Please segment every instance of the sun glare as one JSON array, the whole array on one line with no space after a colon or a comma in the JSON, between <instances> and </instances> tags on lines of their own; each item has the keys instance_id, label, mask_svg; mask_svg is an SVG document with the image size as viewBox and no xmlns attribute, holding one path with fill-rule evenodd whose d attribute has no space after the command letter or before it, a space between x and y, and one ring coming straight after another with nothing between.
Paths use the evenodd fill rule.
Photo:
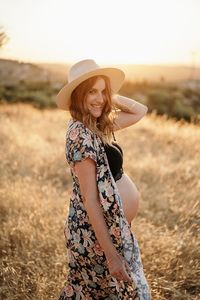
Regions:
<instances>
[{"instance_id":1,"label":"sun glare","mask_svg":"<svg viewBox=\"0 0 200 300\"><path fill-rule=\"evenodd\" d=\"M3 6L2 23L9 33L10 41L2 51L2 57L21 59L25 61L62 62L71 62L87 58L94 58L100 63L127 63L150 64L184 64L191 63L192 52L200 53L200 41L197 28L200 28L200 3L194 0L168 1L153 0L149 1L142 0L138 1L133 0L115 1L111 0L93 1L89 0L81 1L77 0L71 1L62 0L54 1L27 1L23 0L19 1L3 0Z\"/></svg>"}]
</instances>

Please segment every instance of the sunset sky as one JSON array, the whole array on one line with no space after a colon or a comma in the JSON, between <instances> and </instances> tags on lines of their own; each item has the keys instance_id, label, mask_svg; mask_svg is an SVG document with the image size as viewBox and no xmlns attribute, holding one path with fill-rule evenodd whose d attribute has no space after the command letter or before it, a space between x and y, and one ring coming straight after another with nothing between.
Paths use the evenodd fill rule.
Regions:
<instances>
[{"instance_id":1,"label":"sunset sky","mask_svg":"<svg viewBox=\"0 0 200 300\"><path fill-rule=\"evenodd\" d=\"M200 67L200 0L85 0L0 0L0 22L10 39L1 51L1 58L17 59L26 62L75 62L82 59L93 58L99 63L111 64L120 63L147 64L177 64L190 65L194 63Z\"/></svg>"}]
</instances>

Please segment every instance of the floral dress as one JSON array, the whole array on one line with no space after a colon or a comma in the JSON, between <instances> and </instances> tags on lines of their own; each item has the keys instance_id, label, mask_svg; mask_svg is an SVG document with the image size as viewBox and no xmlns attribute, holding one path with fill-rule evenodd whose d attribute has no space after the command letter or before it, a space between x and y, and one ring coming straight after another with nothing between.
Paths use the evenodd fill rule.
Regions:
<instances>
[{"instance_id":1,"label":"floral dress","mask_svg":"<svg viewBox=\"0 0 200 300\"><path fill-rule=\"evenodd\" d=\"M107 299L111 300L124 299L150 300L151 296L149 287L144 274L138 243L123 212L122 203L116 183L111 172L103 144L101 139L81 122L77 120L69 119L68 128L66 135L66 158L70 167L73 183L70 199L68 218L66 220L64 231L66 239L68 272L66 281L63 288L60 293L58 300L72 299L79 300L96 300ZM119 281L114 277L110 275L105 255L103 250L99 244L85 208L79 185L78 179L74 171L74 162L83 160L88 157L95 161L96 165L96 176L100 205L113 243L117 250L127 261L131 270L132 283Z\"/></svg>"}]
</instances>

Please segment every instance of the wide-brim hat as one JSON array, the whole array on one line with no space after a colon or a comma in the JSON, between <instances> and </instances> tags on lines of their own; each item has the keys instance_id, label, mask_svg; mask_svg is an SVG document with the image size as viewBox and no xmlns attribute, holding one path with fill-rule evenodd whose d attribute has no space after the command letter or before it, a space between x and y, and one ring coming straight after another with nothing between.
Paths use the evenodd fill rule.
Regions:
<instances>
[{"instance_id":1,"label":"wide-brim hat","mask_svg":"<svg viewBox=\"0 0 200 300\"><path fill-rule=\"evenodd\" d=\"M69 110L70 100L71 102L71 94L76 87L81 83L87 79L94 76L100 75L104 75L108 77L110 79L111 91L113 94L118 92L122 85L125 78L125 74L121 69L110 67L101 67L97 65L95 61L90 59L86 59L78 62L72 66L69 70L68 75L68 82L59 92L56 97L56 103L59 108L65 110Z\"/></svg>"}]
</instances>

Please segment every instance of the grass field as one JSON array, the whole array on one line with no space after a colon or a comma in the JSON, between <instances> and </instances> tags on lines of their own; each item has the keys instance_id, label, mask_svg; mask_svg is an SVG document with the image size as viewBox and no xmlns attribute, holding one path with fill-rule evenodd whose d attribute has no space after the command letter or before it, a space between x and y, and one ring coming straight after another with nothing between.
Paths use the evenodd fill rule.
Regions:
<instances>
[{"instance_id":1,"label":"grass field","mask_svg":"<svg viewBox=\"0 0 200 300\"><path fill-rule=\"evenodd\" d=\"M63 229L68 210L69 195L72 181L70 175L69 167L65 159L65 137L68 115L63 111L46 109L41 111L26 104L0 105L0 148L1 162L0 169L1 179L0 183L1 243L1 299L19 300L34 299L39 300L56 299L65 279L66 269L66 253ZM123 148L124 154L124 169L135 183L141 193L140 206L138 215L132 224L132 228L139 242L145 273L152 292L152 300L172 299L177 300L185 299L195 300L199 299L200 289L199 285L200 255L199 235L200 205L200 127L193 125L166 119L152 114L146 116L139 122L133 126L116 132L116 139Z\"/></svg>"}]
</instances>

